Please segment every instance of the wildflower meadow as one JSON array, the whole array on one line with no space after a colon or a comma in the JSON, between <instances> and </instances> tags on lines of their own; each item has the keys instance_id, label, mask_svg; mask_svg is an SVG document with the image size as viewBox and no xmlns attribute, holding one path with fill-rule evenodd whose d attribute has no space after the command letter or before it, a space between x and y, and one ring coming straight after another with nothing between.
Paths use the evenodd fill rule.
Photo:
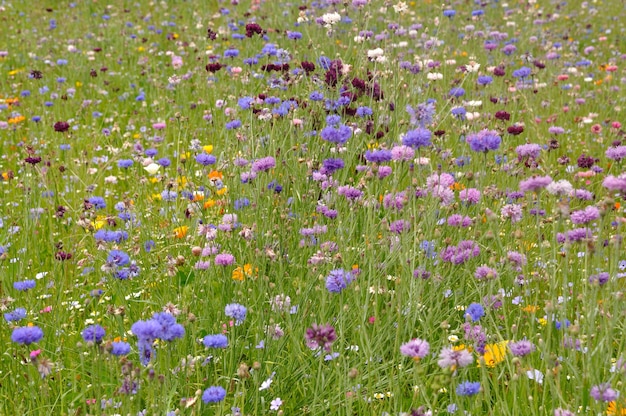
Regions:
<instances>
[{"instance_id":1,"label":"wildflower meadow","mask_svg":"<svg viewBox=\"0 0 626 416\"><path fill-rule=\"evenodd\" d=\"M493 415L626 415L626 278L626 169L626 9L622 1L527 0L441 1L354 0L6 1L0 2L3 31L0 47L0 397L0 415Z\"/></svg>"}]
</instances>

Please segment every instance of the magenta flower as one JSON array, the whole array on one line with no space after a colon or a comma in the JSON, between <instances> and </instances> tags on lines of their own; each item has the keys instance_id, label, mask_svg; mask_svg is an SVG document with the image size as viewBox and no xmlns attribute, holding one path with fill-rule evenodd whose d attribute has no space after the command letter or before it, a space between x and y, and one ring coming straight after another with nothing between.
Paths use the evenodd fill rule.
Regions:
<instances>
[{"instance_id":1,"label":"magenta flower","mask_svg":"<svg viewBox=\"0 0 626 416\"><path fill-rule=\"evenodd\" d=\"M309 348L312 349L322 348L326 351L330 351L332 345L337 338L335 330L330 324L322 325L318 325L314 323L311 328L306 329L306 343Z\"/></svg>"}]
</instances>

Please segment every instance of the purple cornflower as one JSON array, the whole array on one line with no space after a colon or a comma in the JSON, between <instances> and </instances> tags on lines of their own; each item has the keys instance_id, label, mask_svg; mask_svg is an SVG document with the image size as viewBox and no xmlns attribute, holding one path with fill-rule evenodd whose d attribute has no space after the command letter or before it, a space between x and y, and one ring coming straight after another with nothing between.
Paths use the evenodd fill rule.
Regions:
<instances>
[{"instance_id":1,"label":"purple cornflower","mask_svg":"<svg viewBox=\"0 0 626 416\"><path fill-rule=\"evenodd\" d=\"M414 108L409 105L406 106L406 110L409 114L411 119L410 122L413 125L418 125L421 127L432 124L435 113L435 107L433 102L427 102L419 104Z\"/></svg>"},{"instance_id":2,"label":"purple cornflower","mask_svg":"<svg viewBox=\"0 0 626 416\"><path fill-rule=\"evenodd\" d=\"M394 233L399 234L400 234L404 231L408 230L410 227L410 222L401 219L393 222L389 225L389 230Z\"/></svg>"},{"instance_id":3,"label":"purple cornflower","mask_svg":"<svg viewBox=\"0 0 626 416\"><path fill-rule=\"evenodd\" d=\"M217 254L213 262L217 265L223 266L227 266L231 265L235 262L235 258L232 254L228 253L219 253L221 254Z\"/></svg>"},{"instance_id":4,"label":"purple cornflower","mask_svg":"<svg viewBox=\"0 0 626 416\"><path fill-rule=\"evenodd\" d=\"M491 76L485 75L481 75L483 76L478 76L477 81L478 84L481 85L487 85L492 83L493 82L493 78Z\"/></svg>"},{"instance_id":5,"label":"purple cornflower","mask_svg":"<svg viewBox=\"0 0 626 416\"><path fill-rule=\"evenodd\" d=\"M480 382L472 382L466 381L461 383L457 386L456 391L457 395L462 396L472 396L478 394L480 390Z\"/></svg>"},{"instance_id":6,"label":"purple cornflower","mask_svg":"<svg viewBox=\"0 0 626 416\"><path fill-rule=\"evenodd\" d=\"M465 94L465 90L463 88L459 87L454 87L450 89L449 94L450 97L454 97L457 98L462 96Z\"/></svg>"},{"instance_id":7,"label":"purple cornflower","mask_svg":"<svg viewBox=\"0 0 626 416\"><path fill-rule=\"evenodd\" d=\"M530 341L526 340L521 340L517 342L512 342L508 344L508 348L514 356L521 357L528 355L533 352L536 348L534 344Z\"/></svg>"},{"instance_id":8,"label":"purple cornflower","mask_svg":"<svg viewBox=\"0 0 626 416\"><path fill-rule=\"evenodd\" d=\"M618 191L626 194L626 174L622 174L617 177L612 175L608 175L602 182L602 186L612 191Z\"/></svg>"},{"instance_id":9,"label":"purple cornflower","mask_svg":"<svg viewBox=\"0 0 626 416\"><path fill-rule=\"evenodd\" d=\"M581 210L575 211L571 213L570 218L573 224L585 224L589 222L593 221L599 218L600 214L599 209L594 206L588 206Z\"/></svg>"},{"instance_id":10,"label":"purple cornflower","mask_svg":"<svg viewBox=\"0 0 626 416\"><path fill-rule=\"evenodd\" d=\"M443 261L452 263L458 265L463 263L471 258L477 257L480 253L480 248L477 243L471 240L465 240L460 242L457 246L449 246L445 248L440 252L440 256Z\"/></svg>"},{"instance_id":11,"label":"purple cornflower","mask_svg":"<svg viewBox=\"0 0 626 416\"><path fill-rule=\"evenodd\" d=\"M314 323L311 327L306 330L306 341L307 347L314 350L318 348L322 348L326 351L329 352L333 343L337 338L335 330L330 324L322 325L318 325Z\"/></svg>"},{"instance_id":12,"label":"purple cornflower","mask_svg":"<svg viewBox=\"0 0 626 416\"><path fill-rule=\"evenodd\" d=\"M103 197L94 196L89 198L88 199L88 203L92 205L94 208L98 210L106 208L106 203Z\"/></svg>"},{"instance_id":13,"label":"purple cornflower","mask_svg":"<svg viewBox=\"0 0 626 416\"><path fill-rule=\"evenodd\" d=\"M400 350L401 354L413 358L416 362L428 355L430 349L430 345L427 341L417 338L415 338L408 342L401 345Z\"/></svg>"},{"instance_id":14,"label":"purple cornflower","mask_svg":"<svg viewBox=\"0 0 626 416\"><path fill-rule=\"evenodd\" d=\"M234 120L225 124L225 128L228 130L240 128L242 124L240 120Z\"/></svg>"},{"instance_id":15,"label":"purple cornflower","mask_svg":"<svg viewBox=\"0 0 626 416\"><path fill-rule=\"evenodd\" d=\"M402 144L409 147L416 149L423 147L427 147L431 145L431 140L432 134L429 129L422 128L418 128L413 130L408 131L402 138Z\"/></svg>"},{"instance_id":16,"label":"purple cornflower","mask_svg":"<svg viewBox=\"0 0 626 416\"><path fill-rule=\"evenodd\" d=\"M349 285L354 279L354 275L350 272L348 272L343 269L335 269L337 270L332 270L326 278L326 287L329 292L334 293L339 293Z\"/></svg>"},{"instance_id":17,"label":"purple cornflower","mask_svg":"<svg viewBox=\"0 0 626 416\"><path fill-rule=\"evenodd\" d=\"M228 347L228 340L226 336L222 334L218 334L214 335L206 335L203 340L204 346L208 348L224 348Z\"/></svg>"},{"instance_id":18,"label":"purple cornflower","mask_svg":"<svg viewBox=\"0 0 626 416\"><path fill-rule=\"evenodd\" d=\"M100 344L106 333L103 327L99 325L89 325L82 331L82 336L85 342L92 342L98 344Z\"/></svg>"},{"instance_id":19,"label":"purple cornflower","mask_svg":"<svg viewBox=\"0 0 626 416\"><path fill-rule=\"evenodd\" d=\"M276 166L276 162L274 158L274 157L269 156L257 160L252 163L251 169L253 173L261 172L262 171L266 171L275 167Z\"/></svg>"},{"instance_id":20,"label":"purple cornflower","mask_svg":"<svg viewBox=\"0 0 626 416\"><path fill-rule=\"evenodd\" d=\"M525 180L521 181L519 184L520 191L525 192L535 192L549 185L553 181L550 176L546 175L547 176L534 176Z\"/></svg>"},{"instance_id":21,"label":"purple cornflower","mask_svg":"<svg viewBox=\"0 0 626 416\"><path fill-rule=\"evenodd\" d=\"M28 326L24 327L18 327L14 328L11 336L11 340L16 343L27 345L40 341L43 337L43 331L39 327L35 326Z\"/></svg>"},{"instance_id":22,"label":"purple cornflower","mask_svg":"<svg viewBox=\"0 0 626 416\"><path fill-rule=\"evenodd\" d=\"M517 146L515 150L517 154L519 162L527 158L531 158L536 159L538 158L542 149L540 145L532 143Z\"/></svg>"},{"instance_id":23,"label":"purple cornflower","mask_svg":"<svg viewBox=\"0 0 626 416\"><path fill-rule=\"evenodd\" d=\"M414 149L408 146L402 145L396 145L391 150L392 160L397 161L410 161L414 159L415 153Z\"/></svg>"},{"instance_id":24,"label":"purple cornflower","mask_svg":"<svg viewBox=\"0 0 626 416\"><path fill-rule=\"evenodd\" d=\"M606 272L602 272L597 274L589 276L589 283L592 284L597 284L598 286L602 286L607 283L610 279L610 274Z\"/></svg>"},{"instance_id":25,"label":"purple cornflower","mask_svg":"<svg viewBox=\"0 0 626 416\"><path fill-rule=\"evenodd\" d=\"M474 277L479 280L487 280L494 279L498 277L498 272L490 267L483 265L476 268L476 272L474 272Z\"/></svg>"},{"instance_id":26,"label":"purple cornflower","mask_svg":"<svg viewBox=\"0 0 626 416\"><path fill-rule=\"evenodd\" d=\"M521 267L527 263L527 261L526 256L521 253L514 251L509 251L507 254L507 260L514 266L515 270L520 271L521 271Z\"/></svg>"},{"instance_id":27,"label":"purple cornflower","mask_svg":"<svg viewBox=\"0 0 626 416\"><path fill-rule=\"evenodd\" d=\"M626 156L626 146L617 146L615 147L611 147L607 150L605 154L608 159L613 159L611 160L619 161L625 158Z\"/></svg>"},{"instance_id":28,"label":"purple cornflower","mask_svg":"<svg viewBox=\"0 0 626 416\"><path fill-rule=\"evenodd\" d=\"M240 304L235 303L225 305L225 315L235 319L235 325L239 325L242 324L246 317L247 311L246 307Z\"/></svg>"},{"instance_id":29,"label":"purple cornflower","mask_svg":"<svg viewBox=\"0 0 626 416\"><path fill-rule=\"evenodd\" d=\"M474 322L476 322L480 320L485 314L485 313L484 309L482 305L478 303L472 303L466 308L464 316L469 318Z\"/></svg>"},{"instance_id":30,"label":"purple cornflower","mask_svg":"<svg viewBox=\"0 0 626 416\"><path fill-rule=\"evenodd\" d=\"M196 162L204 166L207 166L216 163L216 157L212 155L205 153L200 153L195 157Z\"/></svg>"},{"instance_id":31,"label":"purple cornflower","mask_svg":"<svg viewBox=\"0 0 626 416\"><path fill-rule=\"evenodd\" d=\"M210 403L215 403L223 401L226 395L226 390L220 386L211 386L204 391L202 395L202 401L207 404Z\"/></svg>"},{"instance_id":32,"label":"purple cornflower","mask_svg":"<svg viewBox=\"0 0 626 416\"><path fill-rule=\"evenodd\" d=\"M475 204L479 202L480 200L481 194L480 190L473 188L466 188L468 189L461 190L459 193L459 199L463 202L467 203L468 204Z\"/></svg>"},{"instance_id":33,"label":"purple cornflower","mask_svg":"<svg viewBox=\"0 0 626 416\"><path fill-rule=\"evenodd\" d=\"M355 200L360 198L363 196L363 192L360 190L356 188L346 185L338 187L337 191L338 195L341 195L345 197L350 200Z\"/></svg>"},{"instance_id":34,"label":"purple cornflower","mask_svg":"<svg viewBox=\"0 0 626 416\"><path fill-rule=\"evenodd\" d=\"M521 205L517 204L507 204L501 208L501 217L504 221L504 219L510 219L512 223L519 222L522 218L522 209Z\"/></svg>"},{"instance_id":35,"label":"purple cornflower","mask_svg":"<svg viewBox=\"0 0 626 416\"><path fill-rule=\"evenodd\" d=\"M501 142L501 138L496 131L485 129L479 132L471 134L467 136L466 141L469 144L472 151L485 153L491 150L494 151L499 149Z\"/></svg>"},{"instance_id":36,"label":"purple cornflower","mask_svg":"<svg viewBox=\"0 0 626 416\"><path fill-rule=\"evenodd\" d=\"M120 159L118 162L118 167L121 168L128 168L132 166L134 162L133 161L132 159Z\"/></svg>"},{"instance_id":37,"label":"purple cornflower","mask_svg":"<svg viewBox=\"0 0 626 416\"><path fill-rule=\"evenodd\" d=\"M439 356L438 365L444 369L448 368L452 370L465 367L473 363L474 359L470 352L465 348L460 349L456 350L451 347L446 347L440 352Z\"/></svg>"},{"instance_id":38,"label":"purple cornflower","mask_svg":"<svg viewBox=\"0 0 626 416\"><path fill-rule=\"evenodd\" d=\"M522 79L526 78L531 75L531 69L527 67L523 67L519 69L512 72L513 77Z\"/></svg>"},{"instance_id":39,"label":"purple cornflower","mask_svg":"<svg viewBox=\"0 0 626 416\"><path fill-rule=\"evenodd\" d=\"M592 387L590 393L591 397L598 401L610 402L614 401L618 398L619 394L618 392L611 388L611 384L607 382L608 383L603 383L596 385Z\"/></svg>"}]
</instances>

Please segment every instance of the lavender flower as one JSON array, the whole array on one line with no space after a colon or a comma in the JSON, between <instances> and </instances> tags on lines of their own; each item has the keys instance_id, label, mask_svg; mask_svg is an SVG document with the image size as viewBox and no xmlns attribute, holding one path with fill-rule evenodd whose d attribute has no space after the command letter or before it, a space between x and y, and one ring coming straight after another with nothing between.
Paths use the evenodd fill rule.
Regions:
<instances>
[{"instance_id":1,"label":"lavender flower","mask_svg":"<svg viewBox=\"0 0 626 416\"><path fill-rule=\"evenodd\" d=\"M92 342L98 344L100 344L105 335L105 329L99 325L89 325L83 330L82 335L83 339L87 342Z\"/></svg>"},{"instance_id":2,"label":"lavender flower","mask_svg":"<svg viewBox=\"0 0 626 416\"><path fill-rule=\"evenodd\" d=\"M225 305L225 315L231 317L235 319L235 325L240 325L246 319L247 309L243 305L235 303Z\"/></svg>"},{"instance_id":3,"label":"lavender flower","mask_svg":"<svg viewBox=\"0 0 626 416\"><path fill-rule=\"evenodd\" d=\"M521 192L535 192L549 185L553 181L550 176L534 176L520 182L519 187Z\"/></svg>"},{"instance_id":4,"label":"lavender flower","mask_svg":"<svg viewBox=\"0 0 626 416\"><path fill-rule=\"evenodd\" d=\"M619 394L618 392L611 388L611 383L605 383L599 384L592 387L590 393L591 397L597 401L601 401L608 402L614 401L618 398Z\"/></svg>"},{"instance_id":5,"label":"lavender flower","mask_svg":"<svg viewBox=\"0 0 626 416\"><path fill-rule=\"evenodd\" d=\"M484 315L485 313L484 309L482 305L478 303L473 303L469 305L465 311L465 316L470 318L473 322L479 321Z\"/></svg>"},{"instance_id":6,"label":"lavender flower","mask_svg":"<svg viewBox=\"0 0 626 416\"><path fill-rule=\"evenodd\" d=\"M590 284L594 284L600 286L602 286L607 283L610 279L610 274L606 272L603 272L589 276L589 282Z\"/></svg>"},{"instance_id":7,"label":"lavender flower","mask_svg":"<svg viewBox=\"0 0 626 416\"><path fill-rule=\"evenodd\" d=\"M409 147L416 149L423 147L427 147L431 145L431 141L432 133L428 129L422 128L417 129L408 131L402 138L402 144Z\"/></svg>"},{"instance_id":8,"label":"lavender flower","mask_svg":"<svg viewBox=\"0 0 626 416\"><path fill-rule=\"evenodd\" d=\"M429 353L430 347L428 342L418 338L416 338L400 346L400 350L401 354L412 358L417 361L422 358L423 358Z\"/></svg>"},{"instance_id":9,"label":"lavender flower","mask_svg":"<svg viewBox=\"0 0 626 416\"><path fill-rule=\"evenodd\" d=\"M480 390L480 382L471 382L467 381L461 383L457 386L456 393L461 396L472 396L478 394Z\"/></svg>"},{"instance_id":10,"label":"lavender flower","mask_svg":"<svg viewBox=\"0 0 626 416\"><path fill-rule=\"evenodd\" d=\"M266 171L275 167L276 163L275 159L273 157L269 156L257 160L252 163L251 169L253 173L261 172L262 171Z\"/></svg>"},{"instance_id":11,"label":"lavender flower","mask_svg":"<svg viewBox=\"0 0 626 416\"><path fill-rule=\"evenodd\" d=\"M226 336L222 334L217 334L215 335L206 335L203 339L203 343L205 347L210 348L226 348L228 345L228 340Z\"/></svg>"},{"instance_id":12,"label":"lavender flower","mask_svg":"<svg viewBox=\"0 0 626 416\"><path fill-rule=\"evenodd\" d=\"M473 363L474 359L470 352L465 348L459 349L455 349L451 347L447 347L441 350L439 357L438 364L441 368L448 368L452 370L465 367Z\"/></svg>"},{"instance_id":13,"label":"lavender flower","mask_svg":"<svg viewBox=\"0 0 626 416\"><path fill-rule=\"evenodd\" d=\"M507 345L509 349L514 356L520 357L525 356L533 352L536 348L534 344L530 341L526 340L521 340L517 342L512 342Z\"/></svg>"},{"instance_id":14,"label":"lavender flower","mask_svg":"<svg viewBox=\"0 0 626 416\"><path fill-rule=\"evenodd\" d=\"M599 218L600 214L599 209L594 206L588 206L581 210L575 211L571 213L570 218L573 224L585 224L589 222L593 221Z\"/></svg>"}]
</instances>

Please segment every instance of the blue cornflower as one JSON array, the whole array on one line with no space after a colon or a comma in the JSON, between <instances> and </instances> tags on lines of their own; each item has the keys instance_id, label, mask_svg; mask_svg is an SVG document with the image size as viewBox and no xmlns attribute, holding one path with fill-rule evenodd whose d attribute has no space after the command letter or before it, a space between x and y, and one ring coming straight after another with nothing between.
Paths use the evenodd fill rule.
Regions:
<instances>
[{"instance_id":1,"label":"blue cornflower","mask_svg":"<svg viewBox=\"0 0 626 416\"><path fill-rule=\"evenodd\" d=\"M204 403L215 403L223 401L226 395L226 390L219 386L211 386L204 391L202 395L202 399Z\"/></svg>"},{"instance_id":2,"label":"blue cornflower","mask_svg":"<svg viewBox=\"0 0 626 416\"><path fill-rule=\"evenodd\" d=\"M522 79L526 78L531 75L531 69L527 67L523 67L519 69L512 72L513 77Z\"/></svg>"},{"instance_id":3,"label":"blue cornflower","mask_svg":"<svg viewBox=\"0 0 626 416\"><path fill-rule=\"evenodd\" d=\"M160 195L163 201L174 201L176 200L178 196L177 192L169 190L163 190Z\"/></svg>"},{"instance_id":4,"label":"blue cornflower","mask_svg":"<svg viewBox=\"0 0 626 416\"><path fill-rule=\"evenodd\" d=\"M129 263L130 260L128 254L123 251L119 250L111 250L108 255L107 259L107 263L109 263L118 266L123 266Z\"/></svg>"},{"instance_id":5,"label":"blue cornflower","mask_svg":"<svg viewBox=\"0 0 626 416\"><path fill-rule=\"evenodd\" d=\"M482 305L478 303L473 303L469 305L465 311L465 316L467 316L471 318L474 323L486 314Z\"/></svg>"},{"instance_id":6,"label":"blue cornflower","mask_svg":"<svg viewBox=\"0 0 626 416\"><path fill-rule=\"evenodd\" d=\"M477 82L480 85L487 85L493 82L493 78L492 77L487 75L483 75L478 77Z\"/></svg>"},{"instance_id":7,"label":"blue cornflower","mask_svg":"<svg viewBox=\"0 0 626 416\"><path fill-rule=\"evenodd\" d=\"M428 129L422 128L412 130L408 131L402 138L402 144L409 147L416 148L426 147L431 145L431 141L432 133Z\"/></svg>"},{"instance_id":8,"label":"blue cornflower","mask_svg":"<svg viewBox=\"0 0 626 416\"><path fill-rule=\"evenodd\" d=\"M121 168L128 168L132 166L134 162L133 161L132 159L120 159L118 162L118 167Z\"/></svg>"},{"instance_id":9,"label":"blue cornflower","mask_svg":"<svg viewBox=\"0 0 626 416\"><path fill-rule=\"evenodd\" d=\"M391 161L392 159L392 154L391 150L383 149L371 151L366 151L365 155L365 159L369 162L379 163Z\"/></svg>"},{"instance_id":10,"label":"blue cornflower","mask_svg":"<svg viewBox=\"0 0 626 416\"><path fill-rule=\"evenodd\" d=\"M241 109L246 110L250 108L252 103L253 103L254 99L253 97L245 96L247 97L243 97L238 100L238 104Z\"/></svg>"},{"instance_id":11,"label":"blue cornflower","mask_svg":"<svg viewBox=\"0 0 626 416\"><path fill-rule=\"evenodd\" d=\"M82 336L85 342L93 342L97 344L100 344L106 333L102 326L95 324L97 325L90 325L85 328L82 333Z\"/></svg>"},{"instance_id":12,"label":"blue cornflower","mask_svg":"<svg viewBox=\"0 0 626 416\"><path fill-rule=\"evenodd\" d=\"M480 390L480 382L471 382L467 381L461 383L457 386L456 393L461 396L472 396L477 394Z\"/></svg>"},{"instance_id":13,"label":"blue cornflower","mask_svg":"<svg viewBox=\"0 0 626 416\"><path fill-rule=\"evenodd\" d=\"M88 198L88 202L96 209L102 209L106 208L106 204L105 200L101 197L95 196Z\"/></svg>"},{"instance_id":14,"label":"blue cornflower","mask_svg":"<svg viewBox=\"0 0 626 416\"><path fill-rule=\"evenodd\" d=\"M208 348L226 348L228 345L228 340L226 336L222 334L218 334L214 335L206 335L203 340L204 346Z\"/></svg>"},{"instance_id":15,"label":"blue cornflower","mask_svg":"<svg viewBox=\"0 0 626 416\"><path fill-rule=\"evenodd\" d=\"M36 282L33 280L26 280L24 281L20 281L16 282L15 281L13 285L16 290L21 291L26 291L32 289L36 286Z\"/></svg>"},{"instance_id":16,"label":"blue cornflower","mask_svg":"<svg viewBox=\"0 0 626 416\"><path fill-rule=\"evenodd\" d=\"M212 155L205 153L201 153L196 156L196 162L204 166L207 166L216 163L216 157Z\"/></svg>"},{"instance_id":17,"label":"blue cornflower","mask_svg":"<svg viewBox=\"0 0 626 416\"><path fill-rule=\"evenodd\" d=\"M10 312L4 314L4 317L7 322L16 322L20 320L25 318L27 315L26 309L24 308L16 308L16 309Z\"/></svg>"},{"instance_id":18,"label":"blue cornflower","mask_svg":"<svg viewBox=\"0 0 626 416\"><path fill-rule=\"evenodd\" d=\"M158 159L156 163L160 165L160 166L167 167L171 165L171 162L169 158L163 157L165 158Z\"/></svg>"},{"instance_id":19,"label":"blue cornflower","mask_svg":"<svg viewBox=\"0 0 626 416\"><path fill-rule=\"evenodd\" d=\"M245 320L247 311L246 307L240 304L233 303L225 306L225 315L234 318L236 322L234 323L239 326Z\"/></svg>"},{"instance_id":20,"label":"blue cornflower","mask_svg":"<svg viewBox=\"0 0 626 416\"><path fill-rule=\"evenodd\" d=\"M11 336L11 340L16 343L22 344L29 345L37 342L43 338L43 331L39 327L35 326L27 326L25 327L18 327L14 328Z\"/></svg>"},{"instance_id":21,"label":"blue cornflower","mask_svg":"<svg viewBox=\"0 0 626 416\"><path fill-rule=\"evenodd\" d=\"M341 145L345 144L349 140L352 135L352 129L344 124L340 124L335 127L326 127L321 131L320 135L323 140L333 143Z\"/></svg>"},{"instance_id":22,"label":"blue cornflower","mask_svg":"<svg viewBox=\"0 0 626 416\"><path fill-rule=\"evenodd\" d=\"M349 285L354 279L354 275L350 272L348 272L343 269L335 269L337 270L332 270L326 278L326 287L329 292L334 293L339 293Z\"/></svg>"},{"instance_id":23,"label":"blue cornflower","mask_svg":"<svg viewBox=\"0 0 626 416\"><path fill-rule=\"evenodd\" d=\"M229 130L234 129L240 128L242 124L240 120L233 120L233 121L226 123L225 128Z\"/></svg>"},{"instance_id":24,"label":"blue cornflower","mask_svg":"<svg viewBox=\"0 0 626 416\"><path fill-rule=\"evenodd\" d=\"M161 333L159 336L159 338L165 341L171 341L177 338L182 338L185 333L184 327L176 322L176 318L172 314L165 312L161 312L154 314L151 320L157 323L161 328Z\"/></svg>"},{"instance_id":25,"label":"blue cornflower","mask_svg":"<svg viewBox=\"0 0 626 416\"><path fill-rule=\"evenodd\" d=\"M111 344L111 348L110 353L117 356L126 355L130 353L130 345L129 343L120 341L121 342L112 342Z\"/></svg>"},{"instance_id":26,"label":"blue cornflower","mask_svg":"<svg viewBox=\"0 0 626 416\"><path fill-rule=\"evenodd\" d=\"M459 87L452 87L449 92L449 96L458 98L459 97L463 96L465 94L465 90L463 88Z\"/></svg>"},{"instance_id":27,"label":"blue cornflower","mask_svg":"<svg viewBox=\"0 0 626 416\"><path fill-rule=\"evenodd\" d=\"M362 106L357 108L356 113L357 116L363 118L370 116L373 114L373 110L369 107L365 106Z\"/></svg>"},{"instance_id":28,"label":"blue cornflower","mask_svg":"<svg viewBox=\"0 0 626 416\"><path fill-rule=\"evenodd\" d=\"M235 210L239 210L243 208L248 207L250 204L250 200L247 198L241 198L234 201L234 208Z\"/></svg>"}]
</instances>

